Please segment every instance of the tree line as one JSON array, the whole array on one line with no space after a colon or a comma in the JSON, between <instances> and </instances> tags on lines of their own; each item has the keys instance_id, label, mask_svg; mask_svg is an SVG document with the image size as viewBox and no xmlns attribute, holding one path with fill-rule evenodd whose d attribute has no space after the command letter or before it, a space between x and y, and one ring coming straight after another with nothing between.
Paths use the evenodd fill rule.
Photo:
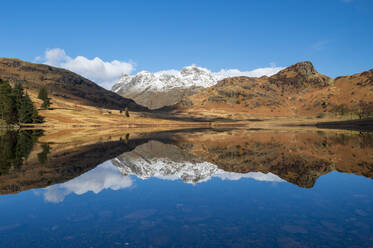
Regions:
<instances>
[{"instance_id":1,"label":"tree line","mask_svg":"<svg viewBox=\"0 0 373 248\"><path fill-rule=\"evenodd\" d=\"M37 110L33 104L30 97L27 92L26 93L20 83L16 83L13 89L10 84L6 81L0 79L0 119L4 122L9 125L13 124L26 123L37 123L41 122L41 118L38 114Z\"/></svg>"}]
</instances>

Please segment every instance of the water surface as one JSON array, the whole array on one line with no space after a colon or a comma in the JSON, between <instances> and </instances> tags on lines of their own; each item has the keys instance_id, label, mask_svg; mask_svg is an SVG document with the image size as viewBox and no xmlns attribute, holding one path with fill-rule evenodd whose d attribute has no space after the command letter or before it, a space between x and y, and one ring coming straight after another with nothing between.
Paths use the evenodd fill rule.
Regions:
<instances>
[{"instance_id":1,"label":"water surface","mask_svg":"<svg viewBox=\"0 0 373 248\"><path fill-rule=\"evenodd\" d=\"M70 139L54 133L31 131L1 133L2 158L0 164L0 247L7 247L343 247L371 247L373 243L373 135L368 133L310 130L237 130L233 129L209 130L187 130L151 133L127 132L109 137Z\"/></svg>"}]
</instances>

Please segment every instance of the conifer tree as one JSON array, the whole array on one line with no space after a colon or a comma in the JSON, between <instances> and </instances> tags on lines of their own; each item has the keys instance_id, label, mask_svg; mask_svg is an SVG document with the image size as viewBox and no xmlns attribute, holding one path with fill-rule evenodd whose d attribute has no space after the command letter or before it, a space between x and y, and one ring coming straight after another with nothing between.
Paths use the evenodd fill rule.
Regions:
<instances>
[{"instance_id":1,"label":"conifer tree","mask_svg":"<svg viewBox=\"0 0 373 248\"><path fill-rule=\"evenodd\" d=\"M33 105L31 100L28 94L26 93L22 98L19 110L19 122L24 123L32 123L34 122L34 118L35 110L36 110Z\"/></svg>"},{"instance_id":2,"label":"conifer tree","mask_svg":"<svg viewBox=\"0 0 373 248\"><path fill-rule=\"evenodd\" d=\"M48 96L48 91L46 87L44 86L39 89L39 91L38 98L42 100L43 102L41 106L44 109L49 109L50 105L51 105L50 100L50 98Z\"/></svg>"},{"instance_id":3,"label":"conifer tree","mask_svg":"<svg viewBox=\"0 0 373 248\"><path fill-rule=\"evenodd\" d=\"M9 106L11 101L9 97L10 95L11 90L10 85L0 79L0 117L1 119L6 121L8 118L10 110L9 111Z\"/></svg>"},{"instance_id":4,"label":"conifer tree","mask_svg":"<svg viewBox=\"0 0 373 248\"><path fill-rule=\"evenodd\" d=\"M13 94L15 98L16 104L17 109L20 109L23 99L24 95L24 88L23 90L22 84L18 83L16 83L12 91L13 91Z\"/></svg>"}]
</instances>

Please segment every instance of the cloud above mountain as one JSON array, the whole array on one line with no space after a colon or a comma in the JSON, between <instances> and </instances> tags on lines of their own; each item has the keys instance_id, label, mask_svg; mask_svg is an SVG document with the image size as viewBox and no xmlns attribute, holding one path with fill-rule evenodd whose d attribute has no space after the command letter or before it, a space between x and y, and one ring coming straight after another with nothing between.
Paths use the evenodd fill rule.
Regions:
<instances>
[{"instance_id":1,"label":"cloud above mountain","mask_svg":"<svg viewBox=\"0 0 373 248\"><path fill-rule=\"evenodd\" d=\"M101 86L105 88L110 89L115 80L116 80L123 74L129 74L134 70L134 65L130 62L126 62L117 60L109 61L104 61L98 57L91 59L87 58L83 56L78 56L74 58L68 56L64 50L59 48L55 48L53 49L47 49L44 55L36 58L36 61L53 66L64 68L74 72L83 76L97 83Z\"/></svg>"},{"instance_id":2,"label":"cloud above mountain","mask_svg":"<svg viewBox=\"0 0 373 248\"><path fill-rule=\"evenodd\" d=\"M223 69L217 72L213 72L213 75L219 80L226 78L233 77L242 76L253 77L270 76L277 73L278 72L283 69L285 67L281 67L275 66L274 65L269 67L259 68L253 70L247 71L241 71L237 69Z\"/></svg>"},{"instance_id":3,"label":"cloud above mountain","mask_svg":"<svg viewBox=\"0 0 373 248\"><path fill-rule=\"evenodd\" d=\"M134 71L134 64L130 62L116 60L110 61L105 61L98 57L91 59L83 56L71 57L61 48L54 48L52 49L47 49L44 55L35 58L36 62L42 63L67 69L83 76L93 81L106 89L110 89L123 73L129 75ZM270 67L258 68L253 70L241 71L237 69L222 69L216 72L211 72L209 69L201 68L217 80L230 77L243 76L253 77L270 76L284 68L273 65L269 66ZM156 75L167 74L177 76L181 72L178 70L173 69L169 70L166 70L153 73ZM195 65L190 66L195 68Z\"/></svg>"}]
</instances>

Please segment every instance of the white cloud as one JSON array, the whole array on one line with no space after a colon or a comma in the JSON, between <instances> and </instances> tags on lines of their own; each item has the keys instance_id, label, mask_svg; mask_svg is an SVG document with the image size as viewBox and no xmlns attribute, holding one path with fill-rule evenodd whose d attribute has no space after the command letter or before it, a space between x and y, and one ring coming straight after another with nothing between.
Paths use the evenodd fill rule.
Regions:
<instances>
[{"instance_id":1,"label":"white cloud","mask_svg":"<svg viewBox=\"0 0 373 248\"><path fill-rule=\"evenodd\" d=\"M47 49L43 57L37 57L36 61L53 66L64 68L70 70L83 76L97 83L101 86L105 88L110 89L113 83L123 74L129 74L133 71L134 67L133 63L115 60L108 62L96 57L92 59L89 59L83 56L79 56L72 58L66 54L65 50L58 48L52 49Z\"/></svg>"},{"instance_id":2,"label":"white cloud","mask_svg":"<svg viewBox=\"0 0 373 248\"><path fill-rule=\"evenodd\" d=\"M109 61L104 61L98 57L91 59L82 56L78 56L74 58L68 56L64 50L59 48L46 49L44 56L39 56L34 59L37 61L46 64L67 69L79 74L93 81L106 89L110 89L115 82L122 74L126 74L130 75L134 68L134 64L131 62L126 62L115 60L108 62ZM206 68L201 68L212 75L216 80L220 80L224 78L240 76L257 77L266 76L270 76L283 69L283 67L279 67L273 64L272 63L269 67L259 68L253 70L243 71L236 69L223 69L217 72L212 72ZM153 73L158 76L164 74L178 76L181 72L177 70L166 70Z\"/></svg>"},{"instance_id":3,"label":"white cloud","mask_svg":"<svg viewBox=\"0 0 373 248\"><path fill-rule=\"evenodd\" d=\"M72 193L79 195L85 194L90 191L96 194L100 193L104 189L118 190L132 186L132 179L128 176L122 176L118 170L109 162L105 162L105 163L90 171L84 174L65 183L51 186L45 189L43 193L45 200L49 202L56 203L62 202L66 196Z\"/></svg>"},{"instance_id":4,"label":"white cloud","mask_svg":"<svg viewBox=\"0 0 373 248\"><path fill-rule=\"evenodd\" d=\"M223 79L224 78L234 77L241 76L253 77L270 76L277 73L278 72L283 69L285 68L281 67L276 67L274 64L270 67L259 68L249 71L241 71L237 69L223 69L218 72L214 72L213 75L219 80Z\"/></svg>"}]
</instances>

